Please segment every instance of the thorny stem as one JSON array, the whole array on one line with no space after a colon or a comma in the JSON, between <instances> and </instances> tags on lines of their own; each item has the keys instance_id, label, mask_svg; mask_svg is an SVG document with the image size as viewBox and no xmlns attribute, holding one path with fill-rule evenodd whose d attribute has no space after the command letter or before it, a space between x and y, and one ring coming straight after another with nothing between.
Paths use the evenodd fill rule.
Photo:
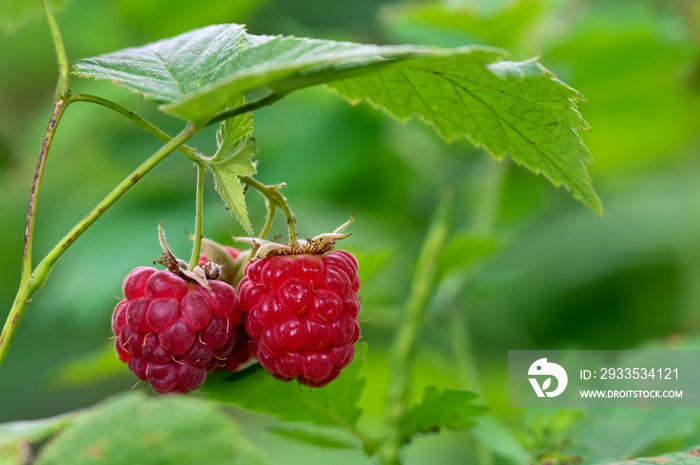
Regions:
<instances>
[{"instance_id":1,"label":"thorny stem","mask_svg":"<svg viewBox=\"0 0 700 465\"><path fill-rule=\"evenodd\" d=\"M58 81L56 99L59 100L65 100L69 94L69 66L60 32L48 0L42 0L42 3L50 30L56 53L59 69L59 79Z\"/></svg>"},{"instance_id":2,"label":"thorny stem","mask_svg":"<svg viewBox=\"0 0 700 465\"><path fill-rule=\"evenodd\" d=\"M114 111L128 118L140 126L145 130L165 143L172 141L172 137L151 123L135 113L112 101L96 96L88 94L75 94L70 96L70 102L88 102L98 104ZM178 150L193 162L197 163L201 161L198 152L193 148L183 144Z\"/></svg>"},{"instance_id":3,"label":"thorny stem","mask_svg":"<svg viewBox=\"0 0 700 465\"><path fill-rule=\"evenodd\" d=\"M188 124L183 131L151 156L117 186L47 254L44 258L36 267L30 278L22 281L16 297L0 336L0 366L4 359L28 304L34 294L44 283L53 266L60 257L97 219L135 184L154 167L195 134L196 130L192 124Z\"/></svg>"},{"instance_id":4,"label":"thorny stem","mask_svg":"<svg viewBox=\"0 0 700 465\"><path fill-rule=\"evenodd\" d=\"M437 257L448 236L452 194L444 193L441 201L416 262L411 288L396 336L389 354L389 378L391 382L387 394L386 418L387 434L379 449L379 457L385 465L397 465L401 463L399 455L403 439L401 435L401 423L405 410L410 379L412 354L417 333L425 318L430 295L437 268Z\"/></svg>"},{"instance_id":5,"label":"thorny stem","mask_svg":"<svg viewBox=\"0 0 700 465\"><path fill-rule=\"evenodd\" d=\"M281 209L286 216L289 234L289 244L293 249L297 243L296 221L294 215L288 205L287 200L279 191L280 188L285 186L285 184L270 186L263 184L249 176L243 176L239 179L245 184L256 189L266 198L269 203L272 203Z\"/></svg>"},{"instance_id":6,"label":"thorny stem","mask_svg":"<svg viewBox=\"0 0 700 465\"><path fill-rule=\"evenodd\" d=\"M194 244L191 258L189 263L188 270L191 271L198 265L201 250L202 232L203 208L203 188L204 168L201 164L197 164L197 176L196 199L196 220L194 240Z\"/></svg>"},{"instance_id":7,"label":"thorny stem","mask_svg":"<svg viewBox=\"0 0 700 465\"><path fill-rule=\"evenodd\" d=\"M28 282L31 276L32 266L32 256L33 228L35 220L37 201L48 153L56 131L59 122L69 103L61 97L56 103L50 120L47 129L43 138L31 189L25 230L21 280L22 284Z\"/></svg>"}]
</instances>

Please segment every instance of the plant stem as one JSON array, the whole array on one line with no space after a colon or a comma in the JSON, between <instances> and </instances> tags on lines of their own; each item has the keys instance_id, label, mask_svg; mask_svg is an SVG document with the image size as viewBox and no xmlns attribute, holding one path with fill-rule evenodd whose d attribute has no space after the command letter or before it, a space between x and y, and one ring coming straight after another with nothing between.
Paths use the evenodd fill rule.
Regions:
<instances>
[{"instance_id":1,"label":"plant stem","mask_svg":"<svg viewBox=\"0 0 700 465\"><path fill-rule=\"evenodd\" d=\"M264 97L257 100L220 113L204 123L201 127L205 127L242 114L247 113L272 104L280 100L285 97L288 93L282 93L272 92Z\"/></svg>"},{"instance_id":2,"label":"plant stem","mask_svg":"<svg viewBox=\"0 0 700 465\"><path fill-rule=\"evenodd\" d=\"M444 193L417 260L409 296L389 356L389 377L391 381L387 395L386 419L387 435L379 449L379 456L385 465L400 465L399 453L403 440L401 433L401 422L406 408L411 369L411 362L416 336L427 312L428 300L432 290L437 268L437 257L448 236L452 194Z\"/></svg>"},{"instance_id":3,"label":"plant stem","mask_svg":"<svg viewBox=\"0 0 700 465\"><path fill-rule=\"evenodd\" d=\"M294 215L288 205L287 200L279 191L280 188L285 186L285 184L281 184L273 186L268 186L263 184L249 176L243 176L239 179L245 184L258 190L267 200L281 209L286 215L289 234L289 245L293 248L297 241L296 221Z\"/></svg>"},{"instance_id":4,"label":"plant stem","mask_svg":"<svg viewBox=\"0 0 700 465\"><path fill-rule=\"evenodd\" d=\"M267 215L266 221L261 231L258 236L261 239L265 239L271 228L277 209L276 205L268 199L266 197Z\"/></svg>"},{"instance_id":5,"label":"plant stem","mask_svg":"<svg viewBox=\"0 0 700 465\"><path fill-rule=\"evenodd\" d=\"M183 131L151 156L117 186L47 254L44 258L36 267L30 278L22 281L16 297L0 336L0 366L3 361L28 304L34 294L44 283L53 266L63 253L110 207L147 173L197 132L190 122Z\"/></svg>"},{"instance_id":6,"label":"plant stem","mask_svg":"<svg viewBox=\"0 0 700 465\"><path fill-rule=\"evenodd\" d=\"M52 37L52 39L57 56L59 71L59 78L57 87L56 100L66 100L69 94L69 67L68 62L60 32L48 0L42 0L42 3Z\"/></svg>"},{"instance_id":7,"label":"plant stem","mask_svg":"<svg viewBox=\"0 0 700 465\"><path fill-rule=\"evenodd\" d=\"M32 266L32 256L33 230L36 213L37 201L48 153L56 131L59 122L69 103L60 98L56 103L44 136L42 142L30 194L25 233L24 240L24 244L21 279L22 283L28 282L31 276Z\"/></svg>"},{"instance_id":8,"label":"plant stem","mask_svg":"<svg viewBox=\"0 0 700 465\"><path fill-rule=\"evenodd\" d=\"M193 270L198 264L201 250L202 232L203 206L203 189L204 169L201 164L197 164L197 176L196 199L196 220L193 251L189 264L188 270Z\"/></svg>"},{"instance_id":9,"label":"plant stem","mask_svg":"<svg viewBox=\"0 0 700 465\"><path fill-rule=\"evenodd\" d=\"M172 141L172 137L151 123L135 113L112 101L96 96L88 94L75 94L70 96L70 102L86 102L98 104L114 111L128 118L140 126L145 130L165 143ZM197 163L201 161L200 157L196 149L183 144L178 150L193 162Z\"/></svg>"}]
</instances>

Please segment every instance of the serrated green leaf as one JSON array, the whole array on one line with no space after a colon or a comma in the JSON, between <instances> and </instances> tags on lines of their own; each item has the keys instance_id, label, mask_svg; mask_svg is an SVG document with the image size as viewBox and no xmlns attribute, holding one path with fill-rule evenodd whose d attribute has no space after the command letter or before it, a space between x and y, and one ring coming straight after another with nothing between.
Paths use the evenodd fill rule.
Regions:
<instances>
[{"instance_id":1,"label":"serrated green leaf","mask_svg":"<svg viewBox=\"0 0 700 465\"><path fill-rule=\"evenodd\" d=\"M252 136L253 126L253 117L251 113L245 113L222 121L216 135L218 149L214 156L210 158L201 157L201 161L214 175L216 189L222 197L229 209L236 217L247 233L253 234L252 227L248 215L243 188L240 180L240 176L255 174L256 170L251 158L257 154L258 149ZM241 96L231 104L234 108L245 104L245 98Z\"/></svg>"},{"instance_id":2,"label":"serrated green leaf","mask_svg":"<svg viewBox=\"0 0 700 465\"><path fill-rule=\"evenodd\" d=\"M680 453L668 454L656 457L639 458L622 462L607 463L604 465L657 465L661 464L676 465L700 465L700 446L687 453ZM603 465L602 463L598 465Z\"/></svg>"},{"instance_id":3,"label":"serrated green leaf","mask_svg":"<svg viewBox=\"0 0 700 465\"><path fill-rule=\"evenodd\" d=\"M191 398L175 397L147 397L140 393L134 393L108 400L82 415L70 426L57 435L41 452L35 463L39 465L66 464L123 463L185 465L201 463L204 457L208 465L261 464L269 463L259 450L239 436L237 427L230 418L217 410L214 404Z\"/></svg>"},{"instance_id":4,"label":"serrated green leaf","mask_svg":"<svg viewBox=\"0 0 700 465\"><path fill-rule=\"evenodd\" d=\"M475 425L472 418L485 412L487 407L469 403L478 396L470 391L448 389L441 391L434 386L428 386L425 390L422 401L405 413L401 421L402 435L403 440L407 441L416 434L434 432L443 428L450 429L467 429Z\"/></svg>"},{"instance_id":5,"label":"serrated green leaf","mask_svg":"<svg viewBox=\"0 0 700 465\"><path fill-rule=\"evenodd\" d=\"M205 121L228 106L230 102L250 91L263 86L283 94L297 89L338 79L353 74L355 68L363 69L398 57L443 53L437 48L410 46L381 46L281 36L260 36L246 33L243 25L224 24L200 28L172 38L91 58L82 59L73 63L72 72L78 76L108 80L122 87L142 94L144 98L163 104L160 108L167 113L192 121Z\"/></svg>"},{"instance_id":6,"label":"serrated green leaf","mask_svg":"<svg viewBox=\"0 0 700 465\"><path fill-rule=\"evenodd\" d=\"M359 377L367 348L366 343L356 344L354 361L344 369L340 376L325 387L310 389L295 382L284 383L274 378L257 364L240 372L232 374L219 371L209 375L206 382L200 389L214 400L237 405L245 409L274 415L283 420L312 422L317 425L351 427L355 425L361 413L357 405L365 380Z\"/></svg>"},{"instance_id":7,"label":"serrated green leaf","mask_svg":"<svg viewBox=\"0 0 700 465\"><path fill-rule=\"evenodd\" d=\"M603 207L592 186L584 164L592 160L576 131L589 127L576 108L580 94L557 79L534 59L521 62L501 61L505 52L489 47L463 47L452 49L417 46L381 46L290 37L255 36L247 33L241 25L227 24L207 27L141 47L128 49L75 62L71 72L80 76L108 80L160 103L162 111L187 120L204 123L251 90L265 87L280 96L301 88L324 83L353 103L365 100L402 120L417 115L436 128L439 134L449 141L459 137L467 137L499 159L508 154L518 163L537 173L542 173L556 186L564 185L577 198L600 214ZM229 199L234 202L241 199L232 194Z\"/></svg>"},{"instance_id":8,"label":"serrated green leaf","mask_svg":"<svg viewBox=\"0 0 700 465\"><path fill-rule=\"evenodd\" d=\"M359 447L349 442L318 433L314 433L299 429L275 428L271 428L268 430L272 433L285 438L324 448L333 449L351 449Z\"/></svg>"},{"instance_id":9,"label":"serrated green leaf","mask_svg":"<svg viewBox=\"0 0 700 465\"><path fill-rule=\"evenodd\" d=\"M576 101L583 98L578 92L561 82L534 59L521 62L496 61L493 52L471 49L445 57L424 57L392 63L375 72L330 84L329 87L354 104L364 100L403 121L417 115L431 125L448 141L467 136L476 146L482 146L498 160L508 154L518 163L538 174L542 173L556 186L564 185L578 199L601 215L602 205L592 186L584 164L593 160L576 131L590 128L576 109Z\"/></svg>"}]
</instances>

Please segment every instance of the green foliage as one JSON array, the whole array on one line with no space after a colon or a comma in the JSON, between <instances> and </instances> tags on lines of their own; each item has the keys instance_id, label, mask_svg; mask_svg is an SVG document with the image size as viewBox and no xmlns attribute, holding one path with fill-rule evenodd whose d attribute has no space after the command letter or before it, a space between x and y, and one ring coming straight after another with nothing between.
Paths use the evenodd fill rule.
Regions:
<instances>
[{"instance_id":1,"label":"green foliage","mask_svg":"<svg viewBox=\"0 0 700 465\"><path fill-rule=\"evenodd\" d=\"M484 406L470 404L478 395L470 391L456 390L440 390L434 386L428 386L425 391L422 401L405 413L401 421L402 437L404 441L409 441L414 435L422 433L436 432L443 428L448 429L467 429L474 426L473 417L483 413L488 409Z\"/></svg>"},{"instance_id":2,"label":"green foliage","mask_svg":"<svg viewBox=\"0 0 700 465\"><path fill-rule=\"evenodd\" d=\"M660 464L681 465L700 465L700 449L696 448L695 450L685 453L668 454L657 457L653 457L639 458L622 462L609 463L605 465L656 465Z\"/></svg>"},{"instance_id":3,"label":"green foliage","mask_svg":"<svg viewBox=\"0 0 700 465\"><path fill-rule=\"evenodd\" d=\"M0 424L0 465L13 465L25 463L25 457L28 450L49 438L72 423L76 418L78 414L66 414L61 416L33 421L23 421Z\"/></svg>"},{"instance_id":4,"label":"green foliage","mask_svg":"<svg viewBox=\"0 0 700 465\"><path fill-rule=\"evenodd\" d=\"M247 33L242 25L230 24L203 28L138 48L133 48L75 62L72 71L80 76L111 81L159 103L165 112L202 125L246 93L262 87L268 88L278 98L298 89L324 83L354 104L364 99L403 121L417 115L433 126L448 141L465 136L500 159L508 153L518 163L537 173L542 173L556 186L564 185L579 200L601 215L603 206L593 189L584 164L591 161L590 154L575 131L589 128L576 108L580 94L557 79L534 59L522 62L499 61L505 54L500 50L475 47L448 49L414 46L380 46L289 37L258 36Z\"/></svg>"},{"instance_id":5,"label":"green foliage","mask_svg":"<svg viewBox=\"0 0 700 465\"><path fill-rule=\"evenodd\" d=\"M346 367L338 378L327 386L317 389L311 389L300 385L296 382L282 383L272 377L257 364L241 372L232 374L221 372L213 373L200 389L209 395L210 399L237 405L248 410L271 414L283 420L292 421L304 421L324 426L341 426L347 428L354 428L361 413L357 405L365 381L359 376L361 371L368 345L361 343L356 346L355 357L352 363Z\"/></svg>"},{"instance_id":6,"label":"green foliage","mask_svg":"<svg viewBox=\"0 0 700 465\"><path fill-rule=\"evenodd\" d=\"M109 400L82 414L76 421L61 432L45 446L35 463L41 465L72 463L76 465L97 463L184 464L200 463L205 456L207 464L250 464L261 465L268 463L261 452L238 435L238 428L232 420L216 410L216 405L198 400L179 397L159 398L149 398L141 394L130 394Z\"/></svg>"},{"instance_id":7,"label":"green foliage","mask_svg":"<svg viewBox=\"0 0 700 465\"><path fill-rule=\"evenodd\" d=\"M432 125L447 140L466 135L478 146L483 146L499 160L508 154L518 163L537 173L542 173L556 186L564 185L578 199L602 215L602 204L593 189L584 165L592 160L587 149L575 131L590 128L575 108L575 102L583 97L578 92L559 81L547 70L534 60L521 62L495 61L499 56L490 51L472 49L452 56L417 58L388 65L375 73L335 83L330 86L353 103L365 100L403 120L416 114Z\"/></svg>"}]
</instances>

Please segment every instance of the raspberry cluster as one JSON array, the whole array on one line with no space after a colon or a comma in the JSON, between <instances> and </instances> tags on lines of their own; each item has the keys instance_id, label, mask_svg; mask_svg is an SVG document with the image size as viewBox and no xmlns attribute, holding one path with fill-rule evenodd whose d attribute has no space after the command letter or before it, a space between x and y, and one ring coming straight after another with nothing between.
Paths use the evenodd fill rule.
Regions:
<instances>
[{"instance_id":1,"label":"raspberry cluster","mask_svg":"<svg viewBox=\"0 0 700 465\"><path fill-rule=\"evenodd\" d=\"M336 250L323 255L290 255L266 257L250 262L238 287L241 305L244 314L246 331L250 338L250 351L274 377L284 380L297 379L300 383L314 387L324 386L337 377L342 369L351 362L354 356L354 344L360 336L360 328L356 318L361 308L357 294L360 285L357 261L353 255L343 250Z\"/></svg>"},{"instance_id":2,"label":"raspberry cluster","mask_svg":"<svg viewBox=\"0 0 700 465\"><path fill-rule=\"evenodd\" d=\"M231 353L236 341L235 326L240 323L241 315L236 294L232 286L220 281L208 280L210 291L201 285L185 279L170 271L146 267L138 267L129 273L123 283L124 299L115 307L112 319L112 328L115 335L115 348L119 357L137 377L150 383L155 390L161 393L176 392L184 393L197 388L204 382L208 370L216 368Z\"/></svg>"}]
</instances>

